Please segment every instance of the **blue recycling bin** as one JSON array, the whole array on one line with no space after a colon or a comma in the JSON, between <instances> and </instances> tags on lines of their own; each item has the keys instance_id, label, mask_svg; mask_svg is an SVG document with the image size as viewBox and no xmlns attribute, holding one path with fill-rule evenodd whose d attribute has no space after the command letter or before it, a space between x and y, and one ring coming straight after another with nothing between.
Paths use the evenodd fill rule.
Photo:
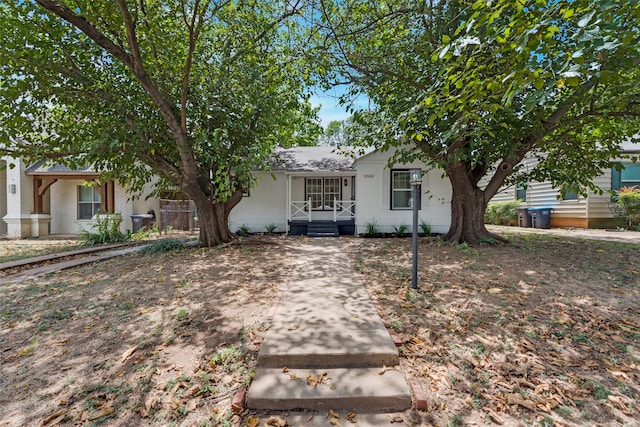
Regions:
<instances>
[{"instance_id":1,"label":"blue recycling bin","mask_svg":"<svg viewBox=\"0 0 640 427\"><path fill-rule=\"evenodd\" d=\"M533 228L546 229L550 229L550 222L551 208L529 208L529 212L531 219L531 225Z\"/></svg>"}]
</instances>

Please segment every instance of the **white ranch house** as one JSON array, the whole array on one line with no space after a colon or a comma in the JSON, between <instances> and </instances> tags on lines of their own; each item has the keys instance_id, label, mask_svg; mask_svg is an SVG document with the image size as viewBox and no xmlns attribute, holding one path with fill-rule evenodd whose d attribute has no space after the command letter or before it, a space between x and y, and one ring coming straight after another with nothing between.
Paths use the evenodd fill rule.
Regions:
<instances>
[{"instance_id":1,"label":"white ranch house","mask_svg":"<svg viewBox=\"0 0 640 427\"><path fill-rule=\"evenodd\" d=\"M375 224L380 232L393 232L395 227L412 223L412 200L408 169L421 167L424 171L419 211L420 221L429 224L433 232L444 233L449 229L451 186L440 170L426 170L423 164L417 163L387 167L391 152L371 152L358 157L346 157L331 147L301 147L280 150L275 153L271 172L256 171L257 183L231 212L229 223L232 232L246 226L251 232L264 232L269 228L293 234L322 234L337 231L341 234L360 234L366 232L368 224ZM90 168L74 170L56 165L39 164L27 166L18 159L4 158L2 162L16 164L14 168L0 169L0 233L12 238L45 236L49 234L76 234L82 229L90 229L97 213L120 213L123 219L122 230L133 230L132 215L146 214L152 210L157 214L162 211L161 200L140 198L132 201L129 192L117 182L98 182L99 173ZM96 181L99 185L91 186L83 185L88 181Z\"/></svg>"},{"instance_id":2,"label":"white ranch house","mask_svg":"<svg viewBox=\"0 0 640 427\"><path fill-rule=\"evenodd\" d=\"M421 202L419 214L420 220L430 225L433 232L444 233L449 229L451 188L448 180L442 178L442 171L433 170L427 171L420 162L388 168L388 159L392 153L375 151L353 158L337 153L333 147L298 147L275 152L272 173L257 172L258 183L230 214L230 226L233 231L244 226L255 232L265 231L266 226L275 225L277 230L297 234L306 234L315 230L328 230L332 225L338 228L340 234L365 234L368 224L374 224L382 232L393 232L395 227L412 224L412 211L411 188L409 182L409 168L420 168L424 170Z\"/></svg>"}]
</instances>

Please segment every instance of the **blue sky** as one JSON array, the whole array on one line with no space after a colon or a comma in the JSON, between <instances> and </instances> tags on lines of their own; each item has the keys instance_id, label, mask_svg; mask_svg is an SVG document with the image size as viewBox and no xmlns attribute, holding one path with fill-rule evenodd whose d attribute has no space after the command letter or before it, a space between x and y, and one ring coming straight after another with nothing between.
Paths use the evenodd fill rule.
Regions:
<instances>
[{"instance_id":1,"label":"blue sky","mask_svg":"<svg viewBox=\"0 0 640 427\"><path fill-rule=\"evenodd\" d=\"M310 101L313 107L321 106L318 114L320 118L322 127L326 127L331 121L338 120L346 120L350 115L346 110L345 106L339 105L339 98L345 91L345 86L339 86L324 92L319 89L318 88L316 93L310 97ZM364 109L368 107L368 101L363 97L357 100L356 105L357 109Z\"/></svg>"}]
</instances>

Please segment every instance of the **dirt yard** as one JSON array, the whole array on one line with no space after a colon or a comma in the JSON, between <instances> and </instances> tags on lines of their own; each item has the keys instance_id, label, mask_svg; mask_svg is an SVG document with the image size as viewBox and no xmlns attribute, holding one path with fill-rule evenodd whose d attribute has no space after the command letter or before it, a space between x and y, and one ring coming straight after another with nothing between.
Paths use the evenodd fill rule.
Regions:
<instances>
[{"instance_id":1,"label":"dirt yard","mask_svg":"<svg viewBox=\"0 0 640 427\"><path fill-rule=\"evenodd\" d=\"M343 245L371 294L380 299L383 318L402 340L400 369L419 383L427 394L429 411L409 411L393 418L397 425L635 426L640 416L640 245L567 239L534 235L512 236L510 245L476 247L444 245L434 238L421 238L419 290L410 290L410 239L340 238ZM258 237L219 249L185 249L150 255L131 255L0 288L0 426L104 425L108 426L223 425L246 425L251 413L231 414L231 399L237 389L249 383L257 352L252 338L265 332L268 313L286 271L286 237Z\"/></svg>"}]
</instances>

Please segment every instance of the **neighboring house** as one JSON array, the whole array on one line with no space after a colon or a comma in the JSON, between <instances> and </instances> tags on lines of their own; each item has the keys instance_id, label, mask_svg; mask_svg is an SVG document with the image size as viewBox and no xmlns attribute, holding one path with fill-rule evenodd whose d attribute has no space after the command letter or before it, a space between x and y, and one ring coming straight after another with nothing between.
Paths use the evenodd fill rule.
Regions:
<instances>
[{"instance_id":1,"label":"neighboring house","mask_svg":"<svg viewBox=\"0 0 640 427\"><path fill-rule=\"evenodd\" d=\"M594 184L603 190L603 194L596 194L590 190L586 198L573 192L566 192L563 198L559 188L555 188L548 182L536 182L522 183L512 186L505 186L492 198L491 202L508 201L518 199L523 202L523 207L536 208L551 208L551 227L606 228L618 226L620 221L616 219L611 210L612 198L610 191L614 191L624 186L640 185L640 163L636 164L627 159L612 159L612 162L621 162L625 167L620 173L613 168L604 169L602 174L594 179ZM622 154L640 154L640 144L628 142L622 145ZM528 158L523 160L524 168L531 168L536 164L536 159Z\"/></svg>"},{"instance_id":2,"label":"neighboring house","mask_svg":"<svg viewBox=\"0 0 640 427\"><path fill-rule=\"evenodd\" d=\"M83 229L90 230L94 223L96 214L119 213L122 217L122 229L132 229L131 214L145 214L151 209L158 209L158 200L131 200L131 195L118 182L112 181L102 182L98 180L100 173L89 167L75 170L59 165L47 165L43 161L27 167L22 160L5 157L1 160L4 165L14 164L14 167L0 168L0 217L3 221L0 232L11 238L40 237L50 234L76 234Z\"/></svg>"},{"instance_id":3,"label":"neighboring house","mask_svg":"<svg viewBox=\"0 0 640 427\"><path fill-rule=\"evenodd\" d=\"M271 172L256 172L258 183L230 213L230 227L233 232L245 226L252 232L265 231L267 227L274 227L278 231L285 231L295 234L322 233L337 228L340 234L365 234L368 224L374 224L380 232L393 232L396 226L412 224L412 206L409 168L424 168L423 164L417 163L388 168L388 161L392 153L375 151L358 157L347 157L332 147L300 147L276 151ZM442 178L442 171L434 170L424 171L419 219L430 225L433 232L444 233L449 229L451 188L448 180Z\"/></svg>"},{"instance_id":4,"label":"neighboring house","mask_svg":"<svg viewBox=\"0 0 640 427\"><path fill-rule=\"evenodd\" d=\"M425 172L421 192L419 217L421 222L429 224L433 232L444 233L449 229L451 186L440 170L426 170L422 164L417 163L388 168L388 160L392 152L373 152L357 157L347 157L331 147L301 147L276 151L270 172L256 171L257 183L231 212L229 222L232 232L245 227L252 232L276 231L294 234L363 234L371 223L381 232L393 232L396 226L412 224L412 201L409 179L409 168L422 168ZM87 187L86 182L97 181L99 174L90 168L75 170L59 166L33 165L28 167L18 160L15 168L0 169L0 213L3 220L0 232L11 237L44 236L48 234L74 234L83 229L90 229L94 223L96 213L121 213L123 221L122 230L132 230L131 215L145 214L151 209L162 215L161 201L157 199L132 200L125 188L113 181Z\"/></svg>"}]
</instances>

